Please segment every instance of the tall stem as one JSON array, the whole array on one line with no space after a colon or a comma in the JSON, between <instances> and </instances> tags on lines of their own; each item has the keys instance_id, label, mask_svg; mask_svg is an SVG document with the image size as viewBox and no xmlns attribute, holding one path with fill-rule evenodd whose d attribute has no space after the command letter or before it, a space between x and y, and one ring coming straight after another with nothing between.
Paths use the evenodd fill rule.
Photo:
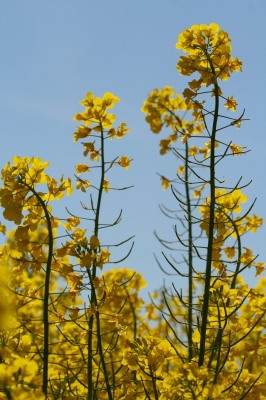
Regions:
<instances>
[{"instance_id":1,"label":"tall stem","mask_svg":"<svg viewBox=\"0 0 266 400\"><path fill-rule=\"evenodd\" d=\"M97 347L99 352L101 363L102 369L104 376L108 398L109 400L113 399L111 387L109 380L104 357L102 345L100 323L100 318L99 313L100 312L96 311L95 316L93 315L90 317L89 322L88 347L88 399L93 400L94 391L92 379L92 363L93 353L92 345L93 335L93 328L94 318L96 319L96 332L98 345ZM94 228L94 233L98 238L99 222L100 212L103 189L103 186L105 174L105 164L104 141L104 133L102 125L100 123L101 129L101 174L100 185L98 195ZM91 286L91 304L94 304L97 310L97 301L96 291L92 281L96 276L96 262L94 262L92 270L92 274L89 274Z\"/></svg>"},{"instance_id":2,"label":"tall stem","mask_svg":"<svg viewBox=\"0 0 266 400\"><path fill-rule=\"evenodd\" d=\"M209 61L212 72L212 74L215 79L214 87L215 97L215 108L213 120L211 139L210 169L210 206L209 232L207 252L204 295L202 310L201 338L200 341L199 357L198 366L203 366L204 362L206 339L206 335L208 319L209 299L209 294L211 277L212 257L213 246L214 230L214 222L215 200L215 187L216 189L215 180L215 144L217 125L218 120L219 102L218 84L217 83L215 71L211 60L208 54L206 54Z\"/></svg>"},{"instance_id":3,"label":"tall stem","mask_svg":"<svg viewBox=\"0 0 266 400\"><path fill-rule=\"evenodd\" d=\"M26 182L22 182L34 195L38 200L45 214L45 218L47 223L48 235L49 240L48 247L48 254L46 267L46 271L44 291L43 315L44 327L44 339L43 362L43 383L42 388L43 392L47 397L48 383L48 373L49 351L49 309L48 311L49 303L49 286L50 280L52 259L53 253L53 238L52 227L51 223L50 216L45 203L39 194L30 186Z\"/></svg>"},{"instance_id":4,"label":"tall stem","mask_svg":"<svg viewBox=\"0 0 266 400\"><path fill-rule=\"evenodd\" d=\"M193 291L193 280L192 259L193 261L192 254L192 239L193 241L192 232L191 210L190 197L189 188L189 184L188 179L189 179L188 156L188 144L186 141L186 152L185 175L185 179L186 199L187 205L188 227L188 264L189 268L188 281L188 301L189 305L188 312L188 357L190 361L193 356L192 328L192 313Z\"/></svg>"}]
</instances>

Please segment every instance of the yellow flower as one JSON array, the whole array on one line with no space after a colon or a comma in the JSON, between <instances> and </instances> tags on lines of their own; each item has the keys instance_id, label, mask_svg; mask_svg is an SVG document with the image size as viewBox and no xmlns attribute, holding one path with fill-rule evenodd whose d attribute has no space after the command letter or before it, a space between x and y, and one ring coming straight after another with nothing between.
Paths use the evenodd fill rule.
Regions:
<instances>
[{"instance_id":1,"label":"yellow flower","mask_svg":"<svg viewBox=\"0 0 266 400\"><path fill-rule=\"evenodd\" d=\"M206 149L209 151L211 150L211 141L207 142L205 144ZM215 143L214 147L217 148L219 147L219 144L216 140Z\"/></svg>"},{"instance_id":2,"label":"yellow flower","mask_svg":"<svg viewBox=\"0 0 266 400\"><path fill-rule=\"evenodd\" d=\"M166 178L163 176L161 177L162 181L162 183L161 181L163 188L163 190L167 190L169 187L171 181L170 181Z\"/></svg>"},{"instance_id":3,"label":"yellow flower","mask_svg":"<svg viewBox=\"0 0 266 400\"><path fill-rule=\"evenodd\" d=\"M199 189L195 189L193 192L193 197L197 199L199 199L201 196L201 190Z\"/></svg>"},{"instance_id":4,"label":"yellow flower","mask_svg":"<svg viewBox=\"0 0 266 400\"><path fill-rule=\"evenodd\" d=\"M175 134L172 134L167 138L160 141L160 145L161 149L160 150L160 154L163 155L167 153L167 152L171 150L170 144L177 141L177 133L173 133Z\"/></svg>"},{"instance_id":5,"label":"yellow flower","mask_svg":"<svg viewBox=\"0 0 266 400\"><path fill-rule=\"evenodd\" d=\"M115 133L116 138L120 139L121 138L125 135L126 135L126 133L130 132L130 129L126 127L127 125L126 123L122 123L117 129ZM110 134L110 139L112 139L112 137Z\"/></svg>"},{"instance_id":6,"label":"yellow flower","mask_svg":"<svg viewBox=\"0 0 266 400\"><path fill-rule=\"evenodd\" d=\"M84 172L90 172L89 166L86 164L77 164L76 167L76 173L79 175Z\"/></svg>"},{"instance_id":7,"label":"yellow flower","mask_svg":"<svg viewBox=\"0 0 266 400\"><path fill-rule=\"evenodd\" d=\"M50 178L47 174L46 177L47 185L49 193L46 196L47 200L52 201L54 198L58 200L62 199L65 191L67 195L70 195L73 191L73 189L71 185L71 179L69 178L68 177L65 181L63 175L60 179L60 185L58 185L56 180L54 178Z\"/></svg>"},{"instance_id":8,"label":"yellow flower","mask_svg":"<svg viewBox=\"0 0 266 400\"><path fill-rule=\"evenodd\" d=\"M77 261L80 262L81 267L83 267L90 268L96 256L94 252L89 252L91 253L86 253L86 254L82 256L82 258Z\"/></svg>"},{"instance_id":9,"label":"yellow flower","mask_svg":"<svg viewBox=\"0 0 266 400\"><path fill-rule=\"evenodd\" d=\"M177 171L177 174L181 174L184 175L185 171L185 169L183 165L180 165Z\"/></svg>"},{"instance_id":10,"label":"yellow flower","mask_svg":"<svg viewBox=\"0 0 266 400\"><path fill-rule=\"evenodd\" d=\"M196 91L200 89L201 87L202 79L199 79L198 81L194 79L193 81L187 83L189 84L189 85L192 90L196 90Z\"/></svg>"},{"instance_id":11,"label":"yellow flower","mask_svg":"<svg viewBox=\"0 0 266 400\"><path fill-rule=\"evenodd\" d=\"M119 165L123 167L124 167L127 171L130 165L130 161L128 157L124 156L122 156L118 162Z\"/></svg>"},{"instance_id":12,"label":"yellow flower","mask_svg":"<svg viewBox=\"0 0 266 400\"><path fill-rule=\"evenodd\" d=\"M79 103L81 104L88 107L93 107L94 105L94 100L93 102L94 94L92 92L88 92L86 95L86 97Z\"/></svg>"},{"instance_id":13,"label":"yellow flower","mask_svg":"<svg viewBox=\"0 0 266 400\"><path fill-rule=\"evenodd\" d=\"M236 111L236 106L239 105L235 102L237 101L233 99L233 96L230 97L229 96L225 104L224 103L224 107L228 109L229 110L234 111L232 112Z\"/></svg>"},{"instance_id":14,"label":"yellow flower","mask_svg":"<svg viewBox=\"0 0 266 400\"><path fill-rule=\"evenodd\" d=\"M15 232L15 238L18 240L29 240L30 238L29 232L30 226L31 225L28 225L24 226L18 226Z\"/></svg>"},{"instance_id":15,"label":"yellow flower","mask_svg":"<svg viewBox=\"0 0 266 400\"><path fill-rule=\"evenodd\" d=\"M192 336L192 339L194 343L200 343L200 340L201 336L199 331L197 330L199 329L195 329L195 330Z\"/></svg>"},{"instance_id":16,"label":"yellow flower","mask_svg":"<svg viewBox=\"0 0 266 400\"><path fill-rule=\"evenodd\" d=\"M188 138L191 138L191 136L190 132L186 131L185 133L181 133L181 141L182 143L186 143Z\"/></svg>"},{"instance_id":17,"label":"yellow flower","mask_svg":"<svg viewBox=\"0 0 266 400\"><path fill-rule=\"evenodd\" d=\"M223 250L226 255L226 256L228 259L232 259L235 256L236 252L235 248L233 247L227 247Z\"/></svg>"},{"instance_id":18,"label":"yellow flower","mask_svg":"<svg viewBox=\"0 0 266 400\"><path fill-rule=\"evenodd\" d=\"M111 188L109 184L109 180L108 179L104 179L103 184L103 189L104 189L107 194L110 188Z\"/></svg>"},{"instance_id":19,"label":"yellow flower","mask_svg":"<svg viewBox=\"0 0 266 400\"><path fill-rule=\"evenodd\" d=\"M244 247L245 251L245 253L242 253L241 257L240 258L241 262L246 266L247 264L250 269L251 265L251 264L254 259L255 258L251 249Z\"/></svg>"},{"instance_id":20,"label":"yellow flower","mask_svg":"<svg viewBox=\"0 0 266 400\"><path fill-rule=\"evenodd\" d=\"M204 155L204 158L207 158L208 156L208 148L206 147L204 148L199 148L199 153Z\"/></svg>"},{"instance_id":21,"label":"yellow flower","mask_svg":"<svg viewBox=\"0 0 266 400\"><path fill-rule=\"evenodd\" d=\"M102 116L101 121L102 128L107 128L105 129L112 128L112 124L116 119L115 115L113 114L107 114Z\"/></svg>"},{"instance_id":22,"label":"yellow flower","mask_svg":"<svg viewBox=\"0 0 266 400\"><path fill-rule=\"evenodd\" d=\"M99 238L98 240L97 236L94 235L90 237L90 249L93 250L99 247L100 245Z\"/></svg>"},{"instance_id":23,"label":"yellow flower","mask_svg":"<svg viewBox=\"0 0 266 400\"><path fill-rule=\"evenodd\" d=\"M89 181L80 179L79 177L76 183L76 187L77 189L81 189L82 192L86 192L86 188L87 190L91 185Z\"/></svg>"},{"instance_id":24,"label":"yellow flower","mask_svg":"<svg viewBox=\"0 0 266 400\"><path fill-rule=\"evenodd\" d=\"M122 365L127 365L130 370L138 370L139 368L139 366L137 362L138 358L138 355L135 353L131 351L125 351L123 360L122 361Z\"/></svg>"},{"instance_id":25,"label":"yellow flower","mask_svg":"<svg viewBox=\"0 0 266 400\"><path fill-rule=\"evenodd\" d=\"M182 93L185 99L185 103L188 105L190 102L191 98L193 98L198 94L188 88L187 88L182 92L184 93Z\"/></svg>"},{"instance_id":26,"label":"yellow flower","mask_svg":"<svg viewBox=\"0 0 266 400\"><path fill-rule=\"evenodd\" d=\"M167 153L167 152L171 150L170 143L169 139L162 139L160 142L160 148L161 146L160 153L162 155L163 155Z\"/></svg>"},{"instance_id":27,"label":"yellow flower","mask_svg":"<svg viewBox=\"0 0 266 400\"><path fill-rule=\"evenodd\" d=\"M101 249L100 253L97 257L96 264L101 270L103 268L103 264L108 263L109 263L110 259L110 257L111 253L107 250L103 249Z\"/></svg>"},{"instance_id":28,"label":"yellow flower","mask_svg":"<svg viewBox=\"0 0 266 400\"><path fill-rule=\"evenodd\" d=\"M0 232L2 232L5 236L6 230L6 226L4 225L0 222Z\"/></svg>"},{"instance_id":29,"label":"yellow flower","mask_svg":"<svg viewBox=\"0 0 266 400\"><path fill-rule=\"evenodd\" d=\"M107 109L113 108L114 107L114 103L119 102L120 102L120 98L116 97L113 93L109 92L106 92L103 97L102 104L103 107Z\"/></svg>"},{"instance_id":30,"label":"yellow flower","mask_svg":"<svg viewBox=\"0 0 266 400\"><path fill-rule=\"evenodd\" d=\"M67 230L71 230L78 226L80 223L80 219L76 217L70 217L66 220L68 221L64 224L64 226Z\"/></svg>"},{"instance_id":31,"label":"yellow flower","mask_svg":"<svg viewBox=\"0 0 266 400\"><path fill-rule=\"evenodd\" d=\"M258 276L264 271L266 264L266 263L259 262L255 264L256 271L256 275L254 276Z\"/></svg>"},{"instance_id":32,"label":"yellow flower","mask_svg":"<svg viewBox=\"0 0 266 400\"><path fill-rule=\"evenodd\" d=\"M261 227L263 222L263 218L259 218L256 214L253 213L252 217L247 216L245 217L246 223L247 228L251 230L251 232L255 233L256 232L258 227Z\"/></svg>"},{"instance_id":33,"label":"yellow flower","mask_svg":"<svg viewBox=\"0 0 266 400\"><path fill-rule=\"evenodd\" d=\"M75 240L81 240L83 239L86 232L86 228L85 230L80 230L82 229L78 228L72 233L72 237L73 236Z\"/></svg>"},{"instance_id":34,"label":"yellow flower","mask_svg":"<svg viewBox=\"0 0 266 400\"><path fill-rule=\"evenodd\" d=\"M234 156L240 155L243 154L242 151L243 147L241 147L235 144L231 144L230 147L231 150Z\"/></svg>"},{"instance_id":35,"label":"yellow flower","mask_svg":"<svg viewBox=\"0 0 266 400\"><path fill-rule=\"evenodd\" d=\"M90 160L93 161L94 161L95 158L97 162L99 159L99 152L94 148L94 144L93 142L89 142L87 143L83 143L84 148L85 146L85 151L83 153L84 156L87 156L88 153L92 153L90 155Z\"/></svg>"},{"instance_id":36,"label":"yellow flower","mask_svg":"<svg viewBox=\"0 0 266 400\"><path fill-rule=\"evenodd\" d=\"M193 52L195 46L199 46L199 48L206 48L208 44L207 39L213 40L215 36L219 30L219 25L215 24L216 23L211 23L209 27L203 24L199 26L200 25L194 25L189 29L185 29L178 37L178 41L176 44L176 49L182 49L186 52Z\"/></svg>"},{"instance_id":37,"label":"yellow flower","mask_svg":"<svg viewBox=\"0 0 266 400\"><path fill-rule=\"evenodd\" d=\"M77 275L75 272L71 272L67 274L66 277L69 287L70 285L70 290L71 292L78 291L82 285L82 277L81 275Z\"/></svg>"},{"instance_id":38,"label":"yellow flower","mask_svg":"<svg viewBox=\"0 0 266 400\"><path fill-rule=\"evenodd\" d=\"M198 151L198 148L194 145L195 146L191 146L189 150L189 154L192 156L193 156L197 155Z\"/></svg>"},{"instance_id":39,"label":"yellow flower","mask_svg":"<svg viewBox=\"0 0 266 400\"><path fill-rule=\"evenodd\" d=\"M90 135L91 133L91 129L85 126L82 125L78 127L76 132L74 134L74 142L78 142L76 141L82 138L84 138Z\"/></svg>"}]
</instances>

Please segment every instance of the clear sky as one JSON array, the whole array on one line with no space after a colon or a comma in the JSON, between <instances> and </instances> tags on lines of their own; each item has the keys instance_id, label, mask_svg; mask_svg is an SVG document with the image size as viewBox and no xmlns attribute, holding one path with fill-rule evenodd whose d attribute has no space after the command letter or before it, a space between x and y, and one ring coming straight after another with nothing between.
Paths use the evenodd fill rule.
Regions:
<instances>
[{"instance_id":1,"label":"clear sky","mask_svg":"<svg viewBox=\"0 0 266 400\"><path fill-rule=\"evenodd\" d=\"M107 91L112 92L122 100L114 108L118 123L126 122L132 130L123 140L110 142L110 155L126 155L134 160L128 172L117 167L110 177L111 186L135 185L133 189L123 192L113 191L106 194L104 218L110 222L116 218L121 207L123 211L123 220L108 238L111 243L119 242L135 234L135 245L130 258L120 265L135 269L143 274L149 284L146 294L162 284L164 276L155 262L153 252L159 257L162 249L152 233L155 229L161 237L173 239L172 223L161 214L157 204L172 205L176 207L170 191L163 192L157 172L172 178L177 168L176 161L169 155L163 157L159 155L159 140L169 134L155 135L151 133L140 108L147 95L156 87L160 88L166 85L173 85L176 91L182 93L188 79L180 76L175 67L181 52L174 49L178 34L184 29L196 24L215 22L232 37L233 54L243 61L243 73L234 74L223 86L225 96L233 95L239 105L238 110L246 109L246 116L251 119L239 130L231 129L233 142L253 150L232 164L224 162L224 177L237 180L241 174L246 183L252 178L253 183L245 192L249 198L249 204L258 196L253 212L266 219L265 197L266 193L265 169L265 128L263 124L265 112L265 69L266 63L265 32L266 0L235 0L231 1L195 0L97 0L20 0L1 1L0 11L1 47L0 67L1 85L0 101L1 111L0 125L2 137L0 151L1 167L15 155L40 157L45 161L50 161L50 174L59 179L62 173L74 179L75 165L87 161L82 155L82 145L73 143L73 134L78 124L71 119L75 113L83 109L79 104L89 90L100 97ZM265 226L243 244L260 254L259 261L266 261ZM78 215L82 213L79 201L89 204L89 197L78 192L64 203L71 212ZM173 280L178 289L186 284L178 277L167 278L167 285ZM60 202L54 208L57 217L66 217L66 210L58 208ZM129 245L125 245L124 252L114 250L113 261L129 250ZM255 285L254 270L249 272L249 282ZM88 234L92 233L92 226L87 223Z\"/></svg>"}]
</instances>

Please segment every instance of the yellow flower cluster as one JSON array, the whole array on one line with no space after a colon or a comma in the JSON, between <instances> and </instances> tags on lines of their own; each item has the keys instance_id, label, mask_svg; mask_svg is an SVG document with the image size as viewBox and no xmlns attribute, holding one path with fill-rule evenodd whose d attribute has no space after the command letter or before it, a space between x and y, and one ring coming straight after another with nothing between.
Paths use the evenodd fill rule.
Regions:
<instances>
[{"instance_id":1,"label":"yellow flower cluster","mask_svg":"<svg viewBox=\"0 0 266 400\"><path fill-rule=\"evenodd\" d=\"M160 90L156 89L152 92L144 102L142 109L141 109L143 113L147 114L146 120L149 125L152 132L157 134L160 133L164 126L169 127L174 131L167 138L160 141L160 154L163 155L170 151L173 143L177 142L179 133L183 144L190 138L192 134L201 134L204 128L203 124L193 118L191 122L185 121L179 112L185 112L193 110L191 106L186 104L184 100L180 94L176 94L172 87L166 86ZM164 190L166 186L163 184Z\"/></svg>"},{"instance_id":2,"label":"yellow flower cluster","mask_svg":"<svg viewBox=\"0 0 266 400\"><path fill-rule=\"evenodd\" d=\"M121 100L111 93L107 91L103 96L103 98L95 97L93 93L88 92L85 98L79 103L86 107L84 113L77 113L73 119L77 121L82 121L86 124L79 126L74 134L74 142L92 135L93 132L98 132L104 140L104 131L111 140L115 137L119 139L131 131L127 126L127 124L123 122L117 129L113 128L113 123L115 122L116 118L114 114L108 112L108 110L114 107L115 104ZM103 155L100 150L95 149L95 141L91 142L83 142L84 151L83 154L86 157L89 153L91 162L98 161ZM77 177L76 188L85 193L87 189L91 187L91 182ZM118 162L111 162L110 167L115 163L128 170L130 163L128 156L121 156ZM76 173L79 175L85 172L90 172L89 164L76 164ZM105 179L102 187L107 194L111 187L109 184L109 180ZM94 127L88 128L92 123L94 123Z\"/></svg>"},{"instance_id":3,"label":"yellow flower cluster","mask_svg":"<svg viewBox=\"0 0 266 400\"><path fill-rule=\"evenodd\" d=\"M203 24L201 25L194 25L189 29L185 29L178 37L178 41L176 44L176 48L189 54L185 56L181 56L178 62L177 68L180 74L189 76L196 72L200 73L200 79L197 81L190 82L190 85L193 90L199 90L202 84L208 86L215 83L217 78L221 79L222 81L227 80L232 72L242 71L242 62L236 58L234 59L231 54L232 48L230 44L231 40L227 32L221 30L217 24L213 23L208 26Z\"/></svg>"},{"instance_id":4,"label":"yellow flower cluster","mask_svg":"<svg viewBox=\"0 0 266 400\"><path fill-rule=\"evenodd\" d=\"M14 221L18 226L21 222L23 217L22 211L26 209L29 213L27 220L30 226L34 225L42 220L43 211L38 205L39 200L34 196L32 194L37 184L47 184L47 194L39 193L39 195L43 201L52 201L55 199L61 199L65 194L70 195L73 190L70 178L64 179L63 175L59 184L55 179L44 173L44 170L49 166L49 162L44 162L39 158L21 158L17 156L13 158L13 165L7 164L2 171L2 179L4 183L3 187L0 191L1 206L5 208L3 215L8 221Z\"/></svg>"}]
</instances>

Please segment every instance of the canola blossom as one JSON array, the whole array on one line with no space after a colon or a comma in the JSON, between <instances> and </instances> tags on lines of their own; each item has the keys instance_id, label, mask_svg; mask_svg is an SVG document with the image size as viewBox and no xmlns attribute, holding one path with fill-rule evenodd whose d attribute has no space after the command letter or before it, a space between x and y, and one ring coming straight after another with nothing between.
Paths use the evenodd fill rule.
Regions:
<instances>
[{"instance_id":1,"label":"canola blossom","mask_svg":"<svg viewBox=\"0 0 266 400\"><path fill-rule=\"evenodd\" d=\"M0 233L6 236L6 243L0 247L1 272L0 295L0 399L32 399L147 400L219 400L266 399L265 351L266 305L265 278L260 276L257 286L252 288L243 278L243 271L248 270L259 277L265 269L266 263L260 261L249 246L248 235L256 233L263 223L263 219L256 215L248 204L245 187L240 178L233 186L227 185L217 172L217 164L237 159L248 152L242 144L226 143L220 135L221 129L241 128L245 113L233 117L238 105L232 93L224 96L220 85L235 72L242 71L242 62L232 55L231 38L216 23L208 25L195 25L179 34L176 48L184 53L178 60L177 69L181 75L190 76L197 72L197 78L190 81L181 95L171 86L153 90L143 104L142 111L152 132L158 135L168 130L168 136L159 141L159 153L166 159L172 153L177 161L172 177L160 175L163 190L171 190L179 212L162 207L164 214L175 220L174 241L164 240L156 233L159 242L168 249L178 250L179 257L170 257L163 251L163 263L156 261L167 274L174 272L172 288L161 287L150 295L151 301L145 304L139 291L147 285L141 274L123 264L133 249L132 236L116 244L112 233L109 241L103 240L102 229L109 231L121 221L121 213L108 223L102 219L103 199L114 190L108 171L116 166L126 174L133 160L123 153L110 160L106 142L113 146L130 131L125 122L115 125L116 118L112 110L121 99L107 91L101 99L89 91L81 102L84 109L73 117L80 124L74 133L74 143L81 142L83 155L86 159L73 166L75 189L70 178L54 178L47 173L49 163L40 159L15 156L1 171L0 201L4 219L14 226L10 231L0 221ZM65 218L54 215L51 203L71 195L74 190L78 190L81 200L80 210L69 210ZM115 247L128 246L122 259L115 258ZM187 290L179 291L181 279L186 280ZM210 100L215 104L211 111L206 108ZM121 264L110 270L110 263ZM94 168L101 173L95 179Z\"/></svg>"}]
</instances>

